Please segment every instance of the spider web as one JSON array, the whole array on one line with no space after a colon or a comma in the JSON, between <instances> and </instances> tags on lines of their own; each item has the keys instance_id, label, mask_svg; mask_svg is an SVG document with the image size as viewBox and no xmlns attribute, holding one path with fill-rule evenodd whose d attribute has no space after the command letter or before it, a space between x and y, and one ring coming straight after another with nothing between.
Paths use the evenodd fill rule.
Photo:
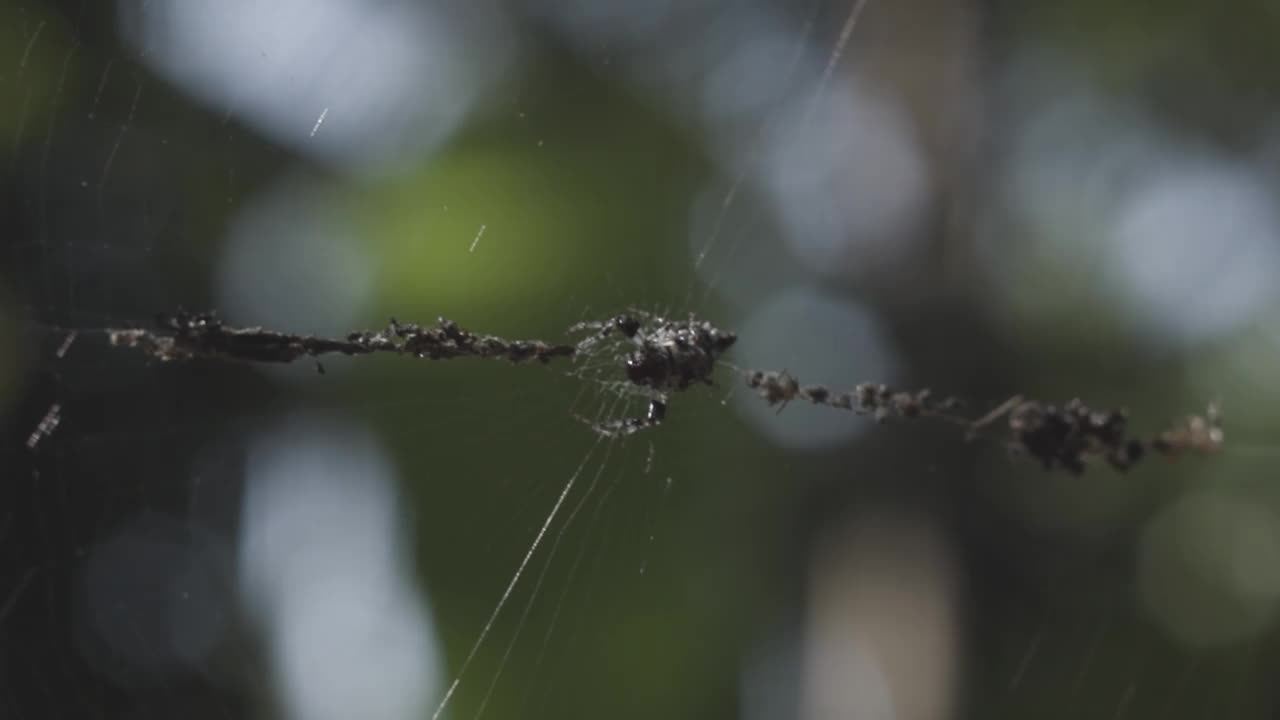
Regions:
<instances>
[{"instance_id":1,"label":"spider web","mask_svg":"<svg viewBox=\"0 0 1280 720\"><path fill-rule=\"evenodd\" d=\"M224 17L160 2L5 4L0 14L7 177L0 398L9 435L0 529L0 713L7 717L139 716L444 717L809 717L852 714L1022 716L1055 706L1105 716L1265 715L1276 585L1268 560L1280 552L1266 478L1273 438L1260 431L1209 471L1192 463L1121 477L1060 478L960 441L946 428L874 427L864 419L794 402L780 415L741 385L736 366L787 370L815 382L929 385L992 405L1015 391L1094 395L1162 420L1218 392L1246 427L1272 427L1266 391L1248 401L1276 347L1275 319L1255 312L1259 330L1192 337L1262 298L1273 251L1244 245L1211 262L1240 292L1211 291L1172 320L1151 310L1171 304L1149 274L1122 283L1044 240L1028 217L966 212L1061 193L1072 162L1010 163L991 199L980 197L975 115L963 90L1025 100L1020 83L1074 91L1041 57L1015 62L1042 75L911 85L898 46L925 67L974 72L977 10L959 2L952 22L920 23L938 4L858 1L803 6L704 4L603 14L586 7L479 4L472 10L354 2L238 4ZM102 329L141 326L177 308L218 308L230 322L328 335L445 315L476 331L557 341L574 322L603 321L630 308L680 320L693 313L741 337L713 385L671 394L666 422L627 437L599 437L588 426L644 416L647 400L623 380L624 343L603 343L565 367L373 357L273 368L206 362L164 364L108 347ZM1140 236L1179 191L1266 228L1254 174L1197 156L1179 167L1200 186L1149 184L1153 198L1119 223ZM1032 155L1066 135L1049 121L1024 131L1012 121L1007 153ZM1033 287L1064 266L1079 274L1056 301ZM210 27L243 39L220 66ZM970 236L1040 236L1043 248ZM1204 492L1207 477L1236 478L1233 490ZM1127 131L1171 141L1129 117ZM1184 383L1178 362L1204 369ZM1107 125L1089 113L1071 128Z\"/></svg>"},{"instance_id":2,"label":"spider web","mask_svg":"<svg viewBox=\"0 0 1280 720\"><path fill-rule=\"evenodd\" d=\"M281 702L280 711L313 716L315 707L289 707L290 643L306 642L280 616L284 601L265 570L244 567L246 551L270 558L282 544L297 546L296 564L375 541L360 534L360 521L387 525L384 552L413 554L442 628L435 631L449 651L490 635L459 698L462 714L554 714L557 707L614 707L610 692L588 695L590 659L608 641L582 637L615 621L627 587L635 597L650 597L671 572L660 526L676 483L671 468L650 442L597 439L574 415L610 422L637 412L631 395L619 395L613 358L589 358L568 377L555 369L405 365L326 362L323 378L311 368L273 372L213 363L166 366L109 350L102 329L149 325L156 311L215 306L241 321L284 321L294 330L340 331L419 309L484 322L509 310L454 290L394 303L336 322L315 302L317 294L354 292L343 278L314 274L307 265L328 263L359 277L359 258L344 257L320 198L328 175L344 171L377 183L349 158L300 151L241 99L187 98L146 59L167 49L147 42L145 7L100 8L87 4L17 11L12 37L21 103L11 158L16 179L9 252L14 329L29 364L11 426L24 442L5 452L15 476L4 527L17 583L5 589L5 629L14 647L32 647L18 667L8 655L4 672L6 715L25 716L54 712L182 714L201 707L236 716ZM512 298L558 290L560 299L497 329L549 336L586 317L583 296L614 310L668 292L657 277L605 252L540 278L509 278ZM503 219L500 202L474 201L471 209L433 198L432 211L471 214L458 272L467 281L501 288L505 254L519 264L520 207ZM487 111L507 123L500 131L527 153L570 137L547 123L554 94ZM256 283L282 285L257 316L233 305L245 286L215 287L196 280L220 263L271 269ZM287 462L302 462L317 501L294 518L270 509L299 489L276 477ZM221 236L252 235L258 243L271 229L294 237L272 256L222 256ZM430 701L452 674L402 647L398 658ZM344 131L338 96L331 106L295 118L307 140ZM642 216L670 214L669 202L648 199L626 244L668 233ZM407 457L404 489L388 490L388 456ZM365 702L386 701L406 692L393 673ZM384 517L397 494L411 501L411 520ZM335 480L331 468L367 479L364 494ZM551 169L542 163L526 170L519 189ZM482 610L500 596L507 612L488 618ZM694 404L674 428L705 419ZM399 603L373 587L364 603ZM348 568L350 583L386 581ZM506 573L520 561L527 579L519 586ZM299 523L310 516L312 525L332 522L331 537ZM535 131L511 121L539 115ZM415 537L396 546L396 526ZM266 44L262 57L287 48Z\"/></svg>"}]
</instances>

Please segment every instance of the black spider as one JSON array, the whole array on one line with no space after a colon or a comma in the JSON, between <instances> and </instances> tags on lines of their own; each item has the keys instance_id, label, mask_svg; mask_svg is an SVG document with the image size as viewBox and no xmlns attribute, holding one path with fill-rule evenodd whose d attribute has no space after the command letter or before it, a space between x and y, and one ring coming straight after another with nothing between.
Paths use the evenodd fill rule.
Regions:
<instances>
[{"instance_id":1,"label":"black spider","mask_svg":"<svg viewBox=\"0 0 1280 720\"><path fill-rule=\"evenodd\" d=\"M603 322L590 322L577 324L569 331L596 330L595 334L578 344L579 351L585 351L617 332L630 341L635 347L620 356L627 381L650 399L647 416L643 418L633 418L592 425L597 432L609 436L627 435L661 423L665 417L669 393L684 390L696 383L713 384L711 378L718 358L736 342L736 334L715 327L690 315L688 321L675 321L634 309L630 314L622 314Z\"/></svg>"}]
</instances>

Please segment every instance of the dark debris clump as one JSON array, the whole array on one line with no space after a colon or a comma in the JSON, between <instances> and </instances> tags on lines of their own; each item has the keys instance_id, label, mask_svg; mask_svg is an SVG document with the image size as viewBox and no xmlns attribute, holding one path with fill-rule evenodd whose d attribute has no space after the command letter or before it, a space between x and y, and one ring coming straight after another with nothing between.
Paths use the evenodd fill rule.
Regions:
<instances>
[{"instance_id":1,"label":"dark debris clump","mask_svg":"<svg viewBox=\"0 0 1280 720\"><path fill-rule=\"evenodd\" d=\"M824 385L802 385L786 371L749 370L744 373L746 384L755 391L771 406L778 406L779 412L794 399L808 400L812 403L874 416L880 423L891 417L913 418L918 417L952 417L948 414L960 408L961 404L955 397L935 398L928 388L913 392L895 390L887 385L876 383L861 383L848 392L837 392Z\"/></svg>"},{"instance_id":2,"label":"dark debris clump","mask_svg":"<svg viewBox=\"0 0 1280 720\"><path fill-rule=\"evenodd\" d=\"M1083 473L1089 461L1101 459L1120 471L1126 471L1148 454L1155 453L1171 457L1187 452L1212 452L1221 448L1225 438L1216 407L1210 406L1205 415L1189 415L1173 427L1149 438L1134 437L1129 434L1127 413L1123 410L1093 410L1077 398L1060 407L1015 397L977 424L976 428L1007 411L1011 447L1035 458L1047 469L1061 467L1075 474Z\"/></svg>"},{"instance_id":3,"label":"dark debris clump","mask_svg":"<svg viewBox=\"0 0 1280 720\"><path fill-rule=\"evenodd\" d=\"M1122 410L1093 411L1079 399L1073 399L1061 408L1032 401L1022 402L1009 413L1009 429L1019 446L1049 469L1059 465L1071 472L1078 474L1084 472L1086 460L1092 457L1102 457L1116 469L1126 470L1145 455L1146 447L1143 442L1127 437L1127 413Z\"/></svg>"}]
</instances>

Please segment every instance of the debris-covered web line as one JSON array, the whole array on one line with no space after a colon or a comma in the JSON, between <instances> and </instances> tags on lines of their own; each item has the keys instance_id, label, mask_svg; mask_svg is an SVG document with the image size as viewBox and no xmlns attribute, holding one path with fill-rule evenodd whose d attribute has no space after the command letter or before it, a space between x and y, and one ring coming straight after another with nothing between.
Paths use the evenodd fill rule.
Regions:
<instances>
[{"instance_id":1,"label":"debris-covered web line","mask_svg":"<svg viewBox=\"0 0 1280 720\"><path fill-rule=\"evenodd\" d=\"M645 417L598 420L589 423L603 437L625 436L661 424L672 396L697 385L711 385L718 366L731 368L767 403L781 410L796 400L872 416L881 423L891 418L935 420L963 427L969 440L1004 422L1009 446L1033 456L1047 469L1058 467L1079 474L1089 461L1102 460L1123 471L1153 452L1168 456L1216 451L1225 442L1218 411L1213 405L1203 414L1190 415L1158 433L1143 438L1129 433L1127 412L1123 409L1095 410L1077 398L1059 406L1014 396L980 418L971 419L959 414L962 404L957 398L937 398L927 389L907 392L878 383L860 383L847 390L816 384L804 384L785 371L736 368L721 359L738 337L692 315L680 321L634 310L603 321L578 323L567 330L574 342L515 340L473 332L441 317L433 327L395 321L381 331L356 331L340 339L291 334L255 327L236 328L224 324L212 314L179 313L160 317L154 329L107 329L111 345L136 349L164 362L210 358L253 363L285 363L332 354L361 355L384 352L437 360L473 357L506 360L515 364L578 359L594 370L613 365L621 371L610 385L621 396L637 396L649 400Z\"/></svg>"}]
</instances>

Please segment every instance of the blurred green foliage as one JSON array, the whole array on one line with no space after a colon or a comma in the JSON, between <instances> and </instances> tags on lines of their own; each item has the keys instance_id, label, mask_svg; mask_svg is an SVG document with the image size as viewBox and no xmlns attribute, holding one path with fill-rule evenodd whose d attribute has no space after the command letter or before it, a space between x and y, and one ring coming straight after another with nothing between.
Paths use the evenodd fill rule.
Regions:
<instances>
[{"instance_id":1,"label":"blurred green foliage","mask_svg":"<svg viewBox=\"0 0 1280 720\"><path fill-rule=\"evenodd\" d=\"M803 612L805 557L818 530L863 506L896 503L927 508L950 533L965 574L961 709L969 717L1259 716L1276 706L1268 680L1277 666L1273 629L1246 643L1194 651L1180 645L1143 608L1138 567L1147 528L1189 487L1280 512L1270 461L1277 423L1274 320L1186 351L1152 348L1108 308L1093 256L1028 257L1009 295L994 309L981 278L959 298L941 291L920 307L874 296L903 348L903 377L993 403L1015 391L1052 400L1077 395L1135 409L1135 422L1149 429L1216 396L1227 400L1229 451L1219 458L1147 463L1130 475L1047 475L993 447L964 446L955 435L890 425L827 453L788 453L749 433L721 403L734 380L681 395L662 431L601 445L576 417L611 409L612 395L561 368L365 357L325 376L288 384L243 368L142 366L138 358L78 347L84 365L57 366L24 384L14 317L55 345L59 327L144 322L154 312L209 303L224 231L246 200L291 172L306 175L357 226L377 269L367 324L448 316L477 331L557 339L573 321L605 318L628 305L660 307L681 303L693 285L687 237L691 197L715 172L706 154L709 142L552 40L444 147L407 173L358 182L289 155L219 108L200 107L148 73L110 39L109 8L74 34L58 11L0 3L0 155L10 158L12 298L0 300L0 399L15 396L14 428L47 406L49 384L70 397L68 447L49 464L65 463L64 485L22 506L73 513L39 549L64 565L108 518L141 509L184 510L182 479L219 433L246 432L288 410L359 416L377 430L398 463L420 571L453 669L465 656L566 482L577 483L560 519L575 518L564 534L554 526L526 575L453 703L458 717L474 712L495 682L488 717L740 717L742 659ZM1279 18L1271 3L1037 3L974 4L992 15L986 52L997 60L1026 45L1064 53L1113 93L1131 95L1185 130L1231 147L1272 118ZM1067 207L1047 231L1065 245L1100 232L1086 209ZM1209 545L1198 566L1171 566L1168 592L1196 593L1204 566L1230 554ZM1208 594L1205 613L1230 612L1236 598ZM136 91L145 99L126 137L121 132ZM712 307L697 308L727 327L736 319ZM113 183L85 188L98 181L111 154ZM639 416L641 402L616 409ZM914 284L918 267L896 280Z\"/></svg>"}]
</instances>

